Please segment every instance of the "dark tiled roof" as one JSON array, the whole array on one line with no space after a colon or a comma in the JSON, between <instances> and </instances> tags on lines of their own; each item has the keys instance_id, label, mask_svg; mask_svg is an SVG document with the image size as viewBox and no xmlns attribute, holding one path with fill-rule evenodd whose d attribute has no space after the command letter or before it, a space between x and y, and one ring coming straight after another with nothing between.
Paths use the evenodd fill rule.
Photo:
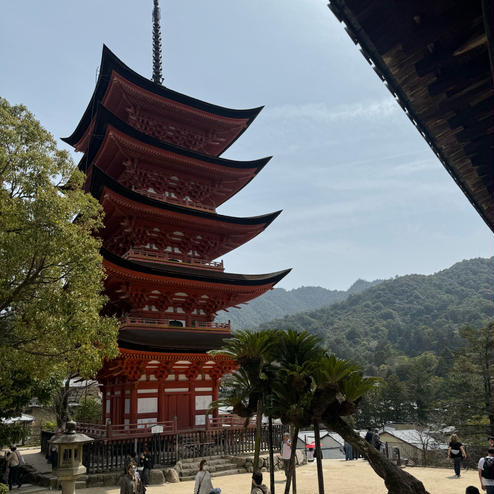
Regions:
<instances>
[{"instance_id":1,"label":"dark tiled roof","mask_svg":"<svg viewBox=\"0 0 494 494\"><path fill-rule=\"evenodd\" d=\"M103 248L101 249L104 259L118 266L133 271L153 275L213 283L242 286L260 286L272 284L276 284L289 273L291 269L265 274L249 275L201 269L194 267L179 266L126 260Z\"/></svg>"},{"instance_id":2,"label":"dark tiled roof","mask_svg":"<svg viewBox=\"0 0 494 494\"><path fill-rule=\"evenodd\" d=\"M241 110L231 109L208 103L169 89L146 78L140 75L131 69L126 65L104 44L101 60L99 77L94 92L81 120L72 135L62 139L69 144L74 145L80 141L91 121L97 109L98 103L101 102L107 89L111 74L113 70L131 82L145 90L157 95L214 115L235 119L243 120L247 119L246 129L262 109L262 107ZM242 130L237 137L241 136Z\"/></svg>"},{"instance_id":3,"label":"dark tiled roof","mask_svg":"<svg viewBox=\"0 0 494 494\"><path fill-rule=\"evenodd\" d=\"M111 190L133 201L160 209L172 212L201 218L218 222L246 225L257 225L264 224L265 229L281 212L281 210L269 214L250 217L236 217L224 215L173 204L153 199L147 196L128 189L110 177L97 167L93 167L91 174L91 182L90 189L93 196L99 199L104 187L108 187Z\"/></svg>"},{"instance_id":4,"label":"dark tiled roof","mask_svg":"<svg viewBox=\"0 0 494 494\"><path fill-rule=\"evenodd\" d=\"M118 341L119 347L128 349L144 351L164 351L176 353L192 352L195 353L205 353L210 350L221 348L224 344L224 340L232 335L228 333L215 332L214 330L199 332L185 329L162 330L130 329L121 330L119 334Z\"/></svg>"}]
</instances>

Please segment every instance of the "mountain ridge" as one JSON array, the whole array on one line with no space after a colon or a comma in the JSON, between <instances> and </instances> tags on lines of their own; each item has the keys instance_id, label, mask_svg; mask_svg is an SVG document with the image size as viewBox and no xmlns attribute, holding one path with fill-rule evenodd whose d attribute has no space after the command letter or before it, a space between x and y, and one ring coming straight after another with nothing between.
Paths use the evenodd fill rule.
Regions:
<instances>
[{"instance_id":1,"label":"mountain ridge","mask_svg":"<svg viewBox=\"0 0 494 494\"><path fill-rule=\"evenodd\" d=\"M359 293L378 284L384 280L367 281L359 278L352 284L348 290L331 290L318 286L304 286L289 290L281 288L275 288L248 303L239 310L219 311L216 322L230 322L232 329L252 329L269 320L330 305L344 300L350 295Z\"/></svg>"},{"instance_id":2,"label":"mountain ridge","mask_svg":"<svg viewBox=\"0 0 494 494\"><path fill-rule=\"evenodd\" d=\"M362 360L374 360L375 352L389 343L398 353L413 356L426 351L441 352L445 347L456 348L461 344L457 331L464 326L480 326L494 318L493 302L494 296L494 256L489 259L479 258L461 261L447 268L430 275L411 274L385 280L356 294L350 294L346 299L325 307L285 316L260 324L260 328L272 328L306 330L321 337L329 349L341 357Z\"/></svg>"}]
</instances>

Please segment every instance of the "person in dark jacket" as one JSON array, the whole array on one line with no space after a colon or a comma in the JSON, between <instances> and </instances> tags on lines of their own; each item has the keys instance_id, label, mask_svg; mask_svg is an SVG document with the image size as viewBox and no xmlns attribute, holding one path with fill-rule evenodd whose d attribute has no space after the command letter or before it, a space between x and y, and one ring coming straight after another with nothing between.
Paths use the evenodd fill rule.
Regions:
<instances>
[{"instance_id":1,"label":"person in dark jacket","mask_svg":"<svg viewBox=\"0 0 494 494\"><path fill-rule=\"evenodd\" d=\"M461 442L460 443L456 434L451 434L450 440L447 454L449 458L453 460L454 466L454 470L456 478L460 478L461 460L467 457L464 447Z\"/></svg>"},{"instance_id":2,"label":"person in dark jacket","mask_svg":"<svg viewBox=\"0 0 494 494\"><path fill-rule=\"evenodd\" d=\"M143 468L141 475L144 486L149 486L150 471L153 466L152 459L149 451L147 447L145 447L141 455L140 460L140 464Z\"/></svg>"}]
</instances>

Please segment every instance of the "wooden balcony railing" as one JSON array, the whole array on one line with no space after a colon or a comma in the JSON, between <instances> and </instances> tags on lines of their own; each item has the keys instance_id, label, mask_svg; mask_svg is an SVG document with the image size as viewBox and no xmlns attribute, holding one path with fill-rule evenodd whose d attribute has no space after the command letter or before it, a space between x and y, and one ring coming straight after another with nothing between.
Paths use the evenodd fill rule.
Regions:
<instances>
[{"instance_id":1,"label":"wooden balcony railing","mask_svg":"<svg viewBox=\"0 0 494 494\"><path fill-rule=\"evenodd\" d=\"M191 324L186 326L184 321L184 326L177 326L177 319L170 319L158 318L160 319L126 316L121 319L121 329L125 329L127 327L132 327L136 326L150 328L169 328L171 327L179 329L181 328L186 329L192 328L197 329L212 329L229 331L231 327L230 322L226 323L220 323L200 321L192 321Z\"/></svg>"},{"instance_id":2,"label":"wooden balcony railing","mask_svg":"<svg viewBox=\"0 0 494 494\"><path fill-rule=\"evenodd\" d=\"M171 255L165 252L159 251L155 251L142 248L130 248L122 257L125 259L139 261L150 261L165 264L177 265L178 264L188 265L205 269L224 271L224 266L223 261L206 261L206 260L188 257L184 259L177 259L177 255Z\"/></svg>"}]
</instances>

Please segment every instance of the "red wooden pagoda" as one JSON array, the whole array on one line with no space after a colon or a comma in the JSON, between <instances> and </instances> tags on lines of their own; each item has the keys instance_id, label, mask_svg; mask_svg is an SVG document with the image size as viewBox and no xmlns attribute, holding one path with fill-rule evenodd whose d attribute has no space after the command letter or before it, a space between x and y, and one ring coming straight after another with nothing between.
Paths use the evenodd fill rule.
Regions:
<instances>
[{"instance_id":1,"label":"red wooden pagoda","mask_svg":"<svg viewBox=\"0 0 494 494\"><path fill-rule=\"evenodd\" d=\"M213 323L217 311L245 303L272 288L289 270L263 275L243 275L224 272L223 263L214 260L258 235L275 219L279 212L255 217L239 218L217 214L215 209L251 181L269 160L235 161L218 157L243 133L261 109L233 110L206 103L168 89L139 75L123 64L108 48L104 46L98 82L88 107L74 133L64 140L84 155L78 167L87 174L86 187L101 203L105 212L102 251L106 273L105 290L109 300L107 311L120 317L122 321L118 339L120 354L118 358L105 364L98 376L104 395L103 419L107 424L126 426L174 421L180 430L204 426L207 407L217 397L219 379L234 367L234 363L223 356L210 356L206 351L219 348L230 334L229 324Z\"/></svg>"}]
</instances>

